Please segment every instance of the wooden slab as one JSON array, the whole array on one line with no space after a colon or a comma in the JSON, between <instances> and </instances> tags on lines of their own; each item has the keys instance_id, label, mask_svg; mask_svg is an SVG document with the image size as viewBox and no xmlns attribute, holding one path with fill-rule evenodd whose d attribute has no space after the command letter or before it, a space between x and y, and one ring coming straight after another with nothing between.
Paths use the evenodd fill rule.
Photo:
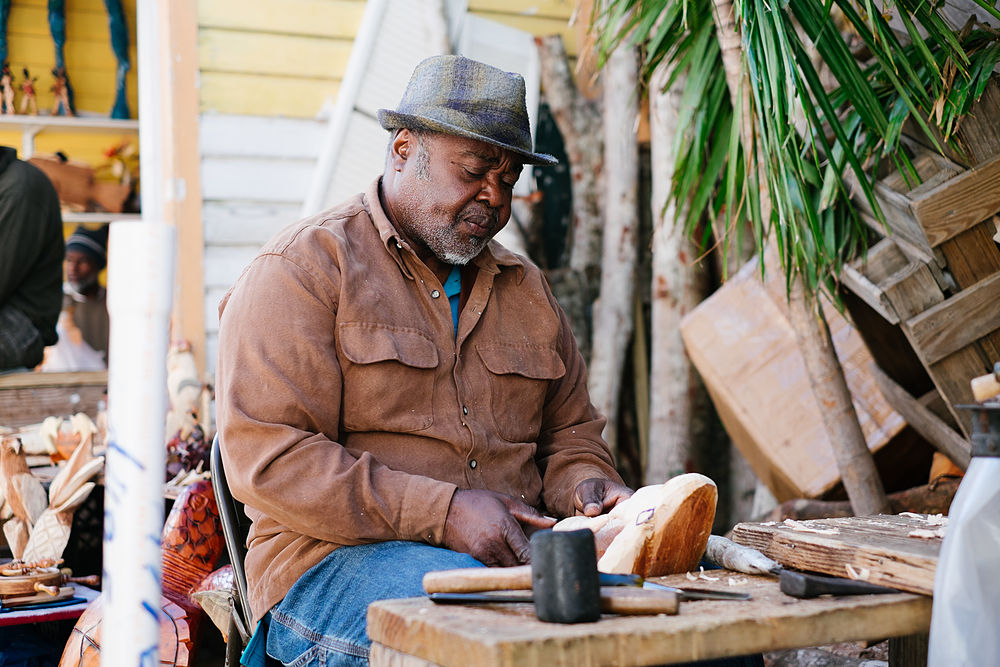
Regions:
<instances>
[{"instance_id":1,"label":"wooden slab","mask_svg":"<svg viewBox=\"0 0 1000 667\"><path fill-rule=\"evenodd\" d=\"M746 602L710 601L682 602L678 616L605 616L595 623L568 625L550 624L537 621L531 604L462 607L435 605L425 598L383 601L370 605L368 613L368 633L374 643L371 655L372 667L422 665L421 660L445 667L508 667L515 665L566 667L619 667L669 664L864 639L878 639L928 632L932 599L909 594L899 594L799 600L781 594L776 578L745 576L716 570L719 581L690 582L684 574L655 579L672 586L692 586L749 592L754 598ZM747 581L746 585L731 588L728 577Z\"/></svg>"},{"instance_id":2,"label":"wooden slab","mask_svg":"<svg viewBox=\"0 0 1000 667\"><path fill-rule=\"evenodd\" d=\"M830 444L788 316L783 279L775 256L764 262L768 269L764 284L759 278L757 260L753 260L681 321L681 333L691 360L703 378L726 430L756 473L780 502L796 498L818 498L838 485L840 479ZM856 330L828 303L823 305L836 351L842 365L867 444L873 453L898 443L893 439L905 428L904 419L892 409L879 392L867 368L872 358Z\"/></svg>"},{"instance_id":3,"label":"wooden slab","mask_svg":"<svg viewBox=\"0 0 1000 667\"><path fill-rule=\"evenodd\" d=\"M847 564L860 574L864 568L870 571L869 582L923 595L932 595L935 570L942 539L907 537L912 530L933 528L924 520L903 516L879 515L870 517L856 517L805 521L801 523L810 528L821 530L836 530L837 534L822 534L798 531L783 523L741 523L734 528L733 538L734 542L755 548L787 567L843 577L848 577Z\"/></svg>"}]
</instances>

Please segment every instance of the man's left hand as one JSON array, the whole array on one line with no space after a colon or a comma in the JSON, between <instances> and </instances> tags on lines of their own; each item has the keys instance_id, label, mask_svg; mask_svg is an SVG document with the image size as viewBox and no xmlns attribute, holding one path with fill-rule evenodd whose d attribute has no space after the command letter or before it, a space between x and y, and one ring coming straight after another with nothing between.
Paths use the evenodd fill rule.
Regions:
<instances>
[{"instance_id":1,"label":"man's left hand","mask_svg":"<svg viewBox=\"0 0 1000 667\"><path fill-rule=\"evenodd\" d=\"M601 478L593 478L582 481L577 487L574 496L574 503L577 515L584 515L590 517L597 516L612 509L621 502L631 497L634 491L626 486Z\"/></svg>"}]
</instances>

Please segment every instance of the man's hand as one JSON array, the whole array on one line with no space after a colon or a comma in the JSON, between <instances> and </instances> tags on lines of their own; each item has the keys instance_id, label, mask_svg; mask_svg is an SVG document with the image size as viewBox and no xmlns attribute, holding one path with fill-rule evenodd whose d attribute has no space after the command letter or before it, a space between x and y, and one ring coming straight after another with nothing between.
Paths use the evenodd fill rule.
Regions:
<instances>
[{"instance_id":1,"label":"man's hand","mask_svg":"<svg viewBox=\"0 0 1000 667\"><path fill-rule=\"evenodd\" d=\"M466 553L488 566L513 566L530 563L530 544L522 528L521 523L540 528L551 528L556 520L544 517L535 509L507 495L483 490L457 490L452 499L447 516L443 539L444 546L450 550Z\"/></svg>"},{"instance_id":2,"label":"man's hand","mask_svg":"<svg viewBox=\"0 0 1000 667\"><path fill-rule=\"evenodd\" d=\"M577 487L574 496L574 503L577 515L584 515L590 517L597 516L610 510L621 502L632 496L634 491L626 486L601 478L593 478L582 481Z\"/></svg>"}]
</instances>

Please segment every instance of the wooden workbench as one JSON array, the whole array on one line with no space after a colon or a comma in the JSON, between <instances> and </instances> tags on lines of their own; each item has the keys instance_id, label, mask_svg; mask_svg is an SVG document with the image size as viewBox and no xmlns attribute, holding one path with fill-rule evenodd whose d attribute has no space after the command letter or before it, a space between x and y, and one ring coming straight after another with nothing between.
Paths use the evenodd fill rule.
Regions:
<instances>
[{"instance_id":1,"label":"wooden workbench","mask_svg":"<svg viewBox=\"0 0 1000 667\"><path fill-rule=\"evenodd\" d=\"M750 592L754 599L746 602L710 601L683 602L678 616L624 617L604 616L597 623L566 625L542 623L535 618L531 604L468 606L439 606L424 598L382 601L370 605L368 613L368 633L372 640L371 667L417 667L429 664L445 667L623 667L667 664L829 644L854 640L876 640L922 634L929 632L932 598L908 593L799 600L780 593L777 578L737 575L723 571L712 571L720 580L691 582L683 574L657 579L672 586L692 586ZM728 577L748 580L746 585L731 588Z\"/></svg>"}]
</instances>

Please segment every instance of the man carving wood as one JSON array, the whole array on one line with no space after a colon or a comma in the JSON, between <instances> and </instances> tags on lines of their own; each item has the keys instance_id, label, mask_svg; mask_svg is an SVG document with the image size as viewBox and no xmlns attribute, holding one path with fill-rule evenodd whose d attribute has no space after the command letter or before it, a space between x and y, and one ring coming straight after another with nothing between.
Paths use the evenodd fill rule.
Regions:
<instances>
[{"instance_id":1,"label":"man carving wood","mask_svg":"<svg viewBox=\"0 0 1000 667\"><path fill-rule=\"evenodd\" d=\"M367 665L366 607L373 600L421 595L421 578L426 571L483 565L508 566L529 562L528 532L555 524L539 511L561 516L601 514L632 494L619 477L601 433L605 421L589 403L584 363L564 316L538 268L490 240L508 222L513 187L524 164L552 165L556 159L532 152L523 78L461 57L439 56L419 64L397 111L379 110L379 123L391 133L384 173L362 195L287 228L268 243L222 302L218 372L218 419L228 483L254 523L246 563L254 619L263 619L243 656L247 664L264 664L265 654L285 664Z\"/></svg>"}]
</instances>

